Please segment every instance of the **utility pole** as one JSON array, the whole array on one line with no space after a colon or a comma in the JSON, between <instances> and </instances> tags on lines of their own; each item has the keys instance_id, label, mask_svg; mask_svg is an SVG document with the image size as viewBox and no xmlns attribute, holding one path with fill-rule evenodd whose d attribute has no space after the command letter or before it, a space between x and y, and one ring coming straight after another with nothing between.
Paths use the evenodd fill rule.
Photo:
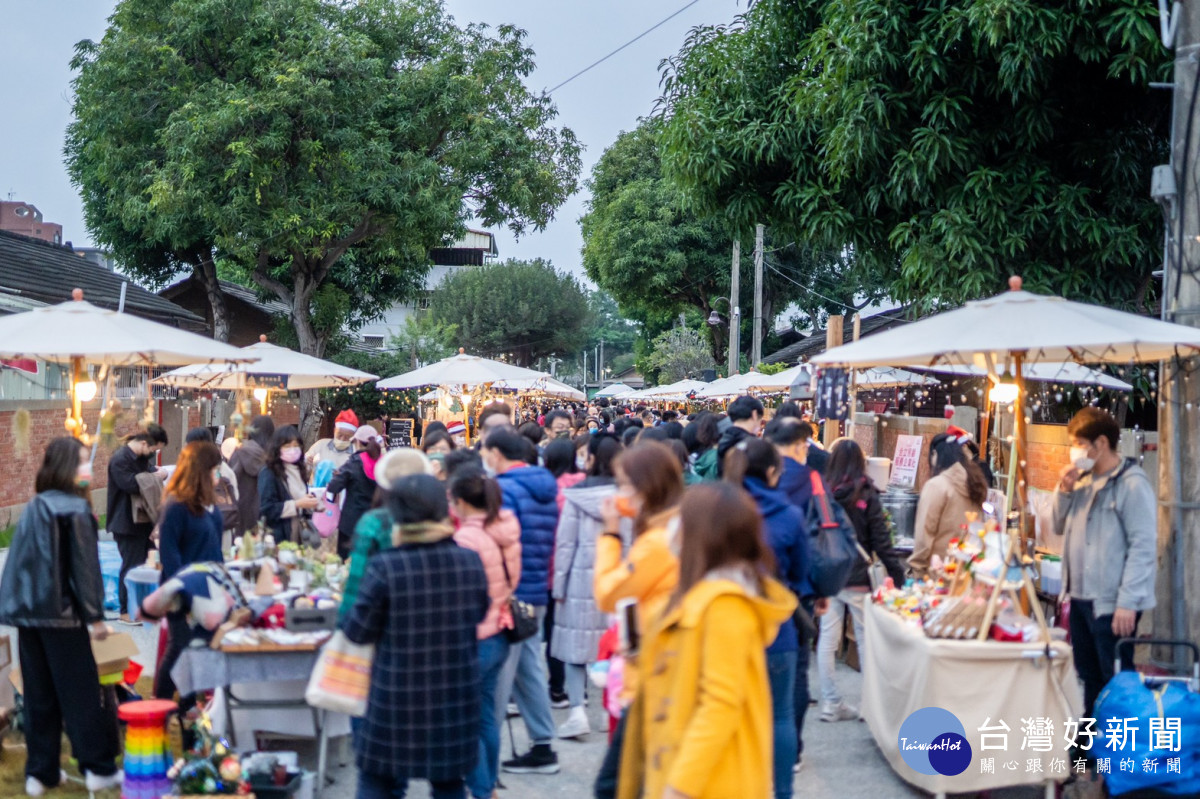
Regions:
<instances>
[{"instance_id":1,"label":"utility pole","mask_svg":"<svg viewBox=\"0 0 1200 799\"><path fill-rule=\"evenodd\" d=\"M740 240L735 239L733 243L731 272L730 315L730 328L728 354L728 376L732 376L740 372L740 360L739 356L740 344L740 326L741 318L739 302L740 292Z\"/></svg>"},{"instance_id":2,"label":"utility pole","mask_svg":"<svg viewBox=\"0 0 1200 799\"><path fill-rule=\"evenodd\" d=\"M583 388L586 394L587 385L589 381L588 368L587 350L585 349L582 354L583 354Z\"/></svg>"},{"instance_id":3,"label":"utility pole","mask_svg":"<svg viewBox=\"0 0 1200 799\"><path fill-rule=\"evenodd\" d=\"M1157 605L1153 615L1153 637L1197 641L1200 637L1200 522L1200 420L1197 415L1200 404L1200 357L1161 363L1158 415L1159 421L1159 520L1160 542L1168 544L1160 558L1156 590ZM1167 231L1163 280L1163 319L1185 325L1200 327L1200 238L1200 197L1196 196L1196 176L1200 167L1200 127L1190 122L1196 112L1197 64L1200 57L1200 3L1176 3L1161 27L1164 44L1175 48L1171 161L1169 169L1156 168L1152 194L1167 206ZM1160 11L1166 12L1166 3L1160 3Z\"/></svg>"},{"instance_id":4,"label":"utility pole","mask_svg":"<svg viewBox=\"0 0 1200 799\"><path fill-rule=\"evenodd\" d=\"M605 343L603 339L600 340L599 361L599 380L602 388L603 387L604 375L604 347Z\"/></svg>"},{"instance_id":5,"label":"utility pole","mask_svg":"<svg viewBox=\"0 0 1200 799\"><path fill-rule=\"evenodd\" d=\"M761 363L762 357L763 321L763 254L764 225L758 224L755 229L754 282L754 312L751 368L755 368Z\"/></svg>"}]
</instances>

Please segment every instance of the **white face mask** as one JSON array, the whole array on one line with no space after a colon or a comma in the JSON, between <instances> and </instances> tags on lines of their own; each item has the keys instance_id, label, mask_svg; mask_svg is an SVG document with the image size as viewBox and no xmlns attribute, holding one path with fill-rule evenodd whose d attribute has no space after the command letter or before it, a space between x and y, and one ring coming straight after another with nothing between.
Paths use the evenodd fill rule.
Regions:
<instances>
[{"instance_id":1,"label":"white face mask","mask_svg":"<svg viewBox=\"0 0 1200 799\"><path fill-rule=\"evenodd\" d=\"M349 448L351 444L350 440L333 439L333 445L336 450L341 451L345 451Z\"/></svg>"},{"instance_id":2,"label":"white face mask","mask_svg":"<svg viewBox=\"0 0 1200 799\"><path fill-rule=\"evenodd\" d=\"M1095 459L1088 456L1088 450L1084 447L1070 447L1070 457L1074 466L1081 471L1085 472L1091 470L1095 464Z\"/></svg>"},{"instance_id":3,"label":"white face mask","mask_svg":"<svg viewBox=\"0 0 1200 799\"><path fill-rule=\"evenodd\" d=\"M576 468L581 471L586 470L587 464L587 454L582 454L576 456L575 460Z\"/></svg>"}]
</instances>

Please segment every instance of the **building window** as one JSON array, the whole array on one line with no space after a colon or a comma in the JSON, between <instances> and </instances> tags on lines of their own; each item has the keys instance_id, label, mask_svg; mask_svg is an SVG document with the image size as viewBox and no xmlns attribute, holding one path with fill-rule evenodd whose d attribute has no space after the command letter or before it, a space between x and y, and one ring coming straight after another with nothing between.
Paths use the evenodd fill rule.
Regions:
<instances>
[{"instance_id":1,"label":"building window","mask_svg":"<svg viewBox=\"0 0 1200 799\"><path fill-rule=\"evenodd\" d=\"M431 303L431 292L426 292L417 298L416 305L417 310L422 311L429 310Z\"/></svg>"},{"instance_id":2,"label":"building window","mask_svg":"<svg viewBox=\"0 0 1200 799\"><path fill-rule=\"evenodd\" d=\"M377 349L383 349L384 345L384 336L380 335L363 335L363 342L366 346Z\"/></svg>"}]
</instances>

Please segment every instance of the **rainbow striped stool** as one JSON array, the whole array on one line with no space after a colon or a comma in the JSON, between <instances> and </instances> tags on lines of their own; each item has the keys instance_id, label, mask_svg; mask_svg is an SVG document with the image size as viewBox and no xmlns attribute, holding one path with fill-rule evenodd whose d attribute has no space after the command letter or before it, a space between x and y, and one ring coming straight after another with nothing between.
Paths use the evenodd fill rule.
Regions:
<instances>
[{"instance_id":1,"label":"rainbow striped stool","mask_svg":"<svg viewBox=\"0 0 1200 799\"><path fill-rule=\"evenodd\" d=\"M144 700L122 704L118 709L118 717L127 723L125 740L123 799L157 799L171 792L172 784L167 775L171 762L166 731L166 720L168 715L179 710L176 703L164 700Z\"/></svg>"}]
</instances>

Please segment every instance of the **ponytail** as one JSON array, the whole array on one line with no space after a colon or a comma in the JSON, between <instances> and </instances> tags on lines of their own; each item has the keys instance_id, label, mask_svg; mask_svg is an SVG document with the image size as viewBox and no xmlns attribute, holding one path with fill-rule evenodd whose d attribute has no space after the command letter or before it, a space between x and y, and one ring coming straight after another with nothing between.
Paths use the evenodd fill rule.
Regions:
<instances>
[{"instance_id":1,"label":"ponytail","mask_svg":"<svg viewBox=\"0 0 1200 799\"><path fill-rule=\"evenodd\" d=\"M723 460L723 480L740 487L749 476L765 482L771 469L778 469L782 463L780 457L774 446L764 440L755 438L747 438L728 450Z\"/></svg>"},{"instance_id":2,"label":"ponytail","mask_svg":"<svg viewBox=\"0 0 1200 799\"><path fill-rule=\"evenodd\" d=\"M449 490L450 496L486 513L484 524L491 524L498 519L502 506L502 494L498 483L489 477L480 469L473 467L465 467L455 474L450 484Z\"/></svg>"},{"instance_id":3,"label":"ponytail","mask_svg":"<svg viewBox=\"0 0 1200 799\"><path fill-rule=\"evenodd\" d=\"M371 460L376 461L382 456L382 447L377 439L372 439L363 447L363 451L369 456Z\"/></svg>"}]
</instances>

